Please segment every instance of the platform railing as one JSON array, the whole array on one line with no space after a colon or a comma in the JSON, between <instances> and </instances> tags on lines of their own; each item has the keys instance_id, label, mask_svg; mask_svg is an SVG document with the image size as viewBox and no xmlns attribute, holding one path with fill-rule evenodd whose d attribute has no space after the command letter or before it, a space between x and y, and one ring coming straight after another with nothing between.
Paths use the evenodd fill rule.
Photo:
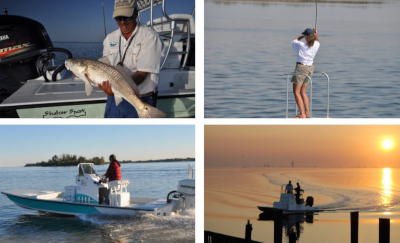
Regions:
<instances>
[{"instance_id":1,"label":"platform railing","mask_svg":"<svg viewBox=\"0 0 400 243\"><path fill-rule=\"evenodd\" d=\"M163 69L165 63L167 59L170 54L179 55L184 55L184 59L182 64L181 69L185 69L187 63L190 47L190 39L191 35L190 24L190 20L186 19L172 19L166 11L166 0L140 0L137 4L139 11L139 18L138 16L139 22L143 25L147 25L142 22L140 14L142 12L150 9L150 26L153 30L155 25L162 25L166 23L170 23L170 36L162 36L169 39L169 45L166 54L161 63L160 69ZM187 41L185 50L181 52L172 52L171 50L174 40L176 25L178 22L186 23L187 29L186 33L187 37ZM153 23L153 7L162 4L162 11L163 17L167 20L157 23ZM192 16L194 15L195 7L192 12ZM140 6L139 2L142 2Z\"/></svg>"},{"instance_id":2,"label":"platform railing","mask_svg":"<svg viewBox=\"0 0 400 243\"><path fill-rule=\"evenodd\" d=\"M306 76L310 81L310 116L312 119L313 95L313 83L311 77L308 76L308 75L301 73L296 73L292 72L294 73L285 73L285 74L287 77L286 89L287 93L286 98L286 118L288 118L288 114L289 94L289 84L290 82L289 77L292 76L299 75ZM318 71L317 71L313 73L316 74L323 74L327 79L327 118L329 118L330 100L329 98L330 94L329 84L330 82L328 74L324 72ZM297 115L297 103L295 103L295 111Z\"/></svg>"}]
</instances>

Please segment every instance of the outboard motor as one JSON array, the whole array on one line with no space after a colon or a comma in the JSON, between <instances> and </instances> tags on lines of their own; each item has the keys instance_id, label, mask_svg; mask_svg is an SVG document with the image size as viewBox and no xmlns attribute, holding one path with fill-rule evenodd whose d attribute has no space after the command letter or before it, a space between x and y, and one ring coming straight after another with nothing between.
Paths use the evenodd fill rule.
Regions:
<instances>
[{"instance_id":1,"label":"outboard motor","mask_svg":"<svg viewBox=\"0 0 400 243\"><path fill-rule=\"evenodd\" d=\"M306 206L308 206L312 207L314 202L314 198L312 196L308 196L306 200Z\"/></svg>"},{"instance_id":2,"label":"outboard motor","mask_svg":"<svg viewBox=\"0 0 400 243\"><path fill-rule=\"evenodd\" d=\"M181 209L194 209L195 207L195 180L193 179L185 179L179 181L177 191L172 191L168 194L167 199L167 203L171 203L174 199L175 201L174 211Z\"/></svg>"},{"instance_id":3,"label":"outboard motor","mask_svg":"<svg viewBox=\"0 0 400 243\"><path fill-rule=\"evenodd\" d=\"M55 55L51 52L62 52L67 54L68 58L72 58L72 54L67 50L60 48L54 48L51 40L46 30L42 24L34 20L20 16L4 15L0 15L0 71L4 73L17 82L23 82L29 79L34 79L43 75L46 81L48 81L47 71L54 71L51 78L54 82L58 73L65 69L65 65L58 67L50 64L54 62Z\"/></svg>"}]
</instances>

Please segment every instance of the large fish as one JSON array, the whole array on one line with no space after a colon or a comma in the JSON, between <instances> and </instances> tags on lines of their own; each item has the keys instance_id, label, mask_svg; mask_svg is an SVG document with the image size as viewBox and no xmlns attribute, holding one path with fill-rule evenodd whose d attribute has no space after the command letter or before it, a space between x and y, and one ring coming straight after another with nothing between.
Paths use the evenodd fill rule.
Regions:
<instances>
[{"instance_id":1,"label":"large fish","mask_svg":"<svg viewBox=\"0 0 400 243\"><path fill-rule=\"evenodd\" d=\"M123 98L135 107L140 118L155 118L166 117L165 113L150 105L140 100L137 95L139 94L138 88L132 79L120 66L112 66L102 62L88 59L66 59L65 64L66 68L74 73L78 78L82 79L85 83L86 94L89 96L93 90L93 86L97 87L105 81L109 81L115 98L115 102L117 106L121 102Z\"/></svg>"}]
</instances>

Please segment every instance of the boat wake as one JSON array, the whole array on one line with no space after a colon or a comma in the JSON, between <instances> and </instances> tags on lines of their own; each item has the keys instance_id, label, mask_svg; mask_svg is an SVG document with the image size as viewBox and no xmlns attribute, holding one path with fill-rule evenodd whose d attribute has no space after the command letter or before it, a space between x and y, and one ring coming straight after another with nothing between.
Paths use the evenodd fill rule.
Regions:
<instances>
[{"instance_id":1,"label":"boat wake","mask_svg":"<svg viewBox=\"0 0 400 243\"><path fill-rule=\"evenodd\" d=\"M106 239L110 242L182 242L195 242L195 210L185 210L179 213L174 213L169 216L157 216L147 213L139 213L132 216L121 216L92 215L79 217L82 220L94 225L102 232L103 240Z\"/></svg>"},{"instance_id":2,"label":"boat wake","mask_svg":"<svg viewBox=\"0 0 400 243\"><path fill-rule=\"evenodd\" d=\"M322 210L328 211L347 210L378 211L398 209L400 204L400 198L393 196L399 194L400 191L396 190L387 191L381 188L357 189L323 186L311 183L303 178L298 178L281 173L267 173L262 175L272 184L280 187L281 185L286 183L290 180L299 182L302 187L306 189L306 194L314 196L316 200L315 204ZM328 202L322 204L318 202L318 198L322 198L329 198Z\"/></svg>"}]
</instances>

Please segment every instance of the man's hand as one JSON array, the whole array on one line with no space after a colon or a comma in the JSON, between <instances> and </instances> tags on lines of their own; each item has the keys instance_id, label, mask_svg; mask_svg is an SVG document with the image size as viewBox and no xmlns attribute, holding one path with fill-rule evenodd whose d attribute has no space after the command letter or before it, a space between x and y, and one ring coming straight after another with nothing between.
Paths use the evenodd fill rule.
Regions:
<instances>
[{"instance_id":1,"label":"man's hand","mask_svg":"<svg viewBox=\"0 0 400 243\"><path fill-rule=\"evenodd\" d=\"M115 94L113 92L110 84L109 81L104 81L102 85L100 84L98 84L99 89L103 90L108 96L111 96Z\"/></svg>"}]
</instances>

